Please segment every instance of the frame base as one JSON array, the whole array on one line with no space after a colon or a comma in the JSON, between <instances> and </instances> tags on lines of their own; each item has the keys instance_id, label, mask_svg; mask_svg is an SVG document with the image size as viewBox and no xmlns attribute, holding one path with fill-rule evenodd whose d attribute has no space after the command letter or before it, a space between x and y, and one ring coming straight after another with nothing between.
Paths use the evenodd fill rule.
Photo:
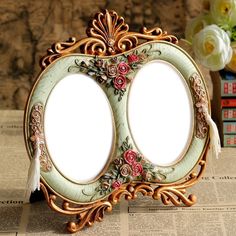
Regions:
<instances>
[{"instance_id":1,"label":"frame base","mask_svg":"<svg viewBox=\"0 0 236 236\"><path fill-rule=\"evenodd\" d=\"M58 196L50 190L42 181L40 185L43 192L49 207L58 212L67 215L76 215L76 221L71 221L67 223L67 230L72 233L79 231L86 226L92 226L95 221L102 222L105 212L111 212L114 205L118 203L123 196L127 200L131 200L136 199L139 193L145 196L149 196L156 200L161 200L165 206L166 205L172 204L175 206L179 206L184 205L189 207L195 204L198 198L193 194L188 194L186 197L186 189L192 186L199 180L203 173L206 166L206 161L207 149L202 158L198 163L198 167L197 171L193 171L183 180L177 183L167 184L153 184L144 182L140 182L128 183L112 193L107 199L103 200L90 204L76 204L64 199L61 206L58 205L57 200Z\"/></svg>"}]
</instances>

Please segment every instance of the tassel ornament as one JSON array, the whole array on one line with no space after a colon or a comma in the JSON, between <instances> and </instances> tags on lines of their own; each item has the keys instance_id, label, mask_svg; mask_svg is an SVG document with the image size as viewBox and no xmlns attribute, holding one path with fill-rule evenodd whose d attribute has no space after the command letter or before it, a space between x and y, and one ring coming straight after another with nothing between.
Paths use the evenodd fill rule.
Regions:
<instances>
[{"instance_id":1,"label":"tassel ornament","mask_svg":"<svg viewBox=\"0 0 236 236\"><path fill-rule=\"evenodd\" d=\"M40 190L40 157L42 153L40 146L42 144L44 144L44 142L42 138L39 134L35 134L35 136L31 137L31 139L34 143L34 154L32 159L31 160L30 166L28 171L27 190L28 191L33 192L36 190Z\"/></svg>"},{"instance_id":2,"label":"tassel ornament","mask_svg":"<svg viewBox=\"0 0 236 236\"><path fill-rule=\"evenodd\" d=\"M221 151L221 146L219 134L218 129L215 123L212 119L210 115L206 106L203 106L203 113L206 121L209 127L210 137L210 147L211 155L216 157L218 160L219 155Z\"/></svg>"}]
</instances>

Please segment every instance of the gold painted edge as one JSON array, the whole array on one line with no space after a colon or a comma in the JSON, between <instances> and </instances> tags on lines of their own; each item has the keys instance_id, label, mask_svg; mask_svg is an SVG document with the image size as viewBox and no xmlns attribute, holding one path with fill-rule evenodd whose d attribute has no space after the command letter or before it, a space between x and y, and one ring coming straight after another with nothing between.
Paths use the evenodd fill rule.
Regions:
<instances>
[{"instance_id":1,"label":"gold painted edge","mask_svg":"<svg viewBox=\"0 0 236 236\"><path fill-rule=\"evenodd\" d=\"M45 70L51 67L55 63L59 60L65 57L71 56L72 55L83 56L85 55L92 58L96 56L78 53L70 53L72 54L67 54L60 57L55 60L51 63L43 70L42 70L36 78L28 97L24 112L24 138L28 155L28 156L31 161L31 154L30 154L28 142L26 136L28 132L26 125L26 123L28 119L28 115L27 111L29 111L29 107L31 98L36 87L43 73L45 73ZM115 55L117 56L128 53L136 49L144 46L147 44L158 43L167 44L175 47L184 53L189 59L192 63L196 69L201 78L204 78L197 65L196 63L186 51L178 46L168 42L160 40L152 40L154 41L149 41L137 46L136 48L130 49L131 50ZM205 146L198 160L195 165L184 177L180 179L175 182L166 183L162 183L154 184L156 183L151 183L152 185L165 186L177 186L181 184L181 181L186 179L193 171L196 167L201 161L204 155L208 150L209 146L209 135L207 135L207 139L205 143ZM104 197L89 203L77 202L62 196L52 189L46 182L42 176L41 175L41 179L43 183L47 185L47 186L52 192L60 197L65 200L72 203L85 205L93 203L108 198L113 193L111 193ZM206 92L208 100L208 107L209 113L211 113L210 100L208 91L206 89ZM101 58L110 58L115 56L113 55L109 55L111 56L98 56ZM204 85L204 89L205 88L207 87L204 79L202 81Z\"/></svg>"}]
</instances>

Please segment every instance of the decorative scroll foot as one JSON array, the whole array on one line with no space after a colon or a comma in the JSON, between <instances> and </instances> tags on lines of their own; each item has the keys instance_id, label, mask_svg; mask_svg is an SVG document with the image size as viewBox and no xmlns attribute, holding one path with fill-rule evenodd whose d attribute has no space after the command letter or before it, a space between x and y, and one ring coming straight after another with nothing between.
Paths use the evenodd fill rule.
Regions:
<instances>
[{"instance_id":1,"label":"decorative scroll foot","mask_svg":"<svg viewBox=\"0 0 236 236\"><path fill-rule=\"evenodd\" d=\"M92 208L88 210L77 215L78 220L77 221L77 222L72 221L67 223L67 228L69 232L74 233L82 229L86 226L92 226L95 221L101 222L103 219L105 211L110 212L112 211L112 206L110 202L106 201L102 201L100 202L99 202Z\"/></svg>"},{"instance_id":2,"label":"decorative scroll foot","mask_svg":"<svg viewBox=\"0 0 236 236\"><path fill-rule=\"evenodd\" d=\"M56 204L57 196L51 192L42 182L40 185L42 190L44 194L49 207L58 212L67 215L73 215L77 216L77 220L75 221L68 222L67 226L67 230L72 233L74 233L82 229L86 226L92 226L95 221L102 222L105 212L111 212L114 205L118 203L123 197L127 200L137 199L139 192L144 196L149 196L156 200L161 200L165 206L166 205L172 204L176 206L185 205L189 207L196 203L197 197L193 194L185 196L187 188L193 186L199 179L204 171L206 164L206 153L198 163L199 167L197 173L193 172L182 182L174 184L153 184L144 182L140 182L132 183L124 185L119 189L113 192L107 199L103 200L93 203L84 205L78 204L74 204L64 200L61 207Z\"/></svg>"},{"instance_id":3,"label":"decorative scroll foot","mask_svg":"<svg viewBox=\"0 0 236 236\"><path fill-rule=\"evenodd\" d=\"M206 165L206 160L207 150L205 154L199 162L198 164L200 168L198 169L198 173L193 172L189 174L189 176L182 182L174 184L163 184L139 183L134 183L126 185L114 192L110 195L109 200L112 204L117 204L124 195L126 200L136 199L139 193L145 196L151 196L153 199L162 201L164 205L168 205L172 203L172 204L176 206L185 205L189 207L195 204L198 198L193 194L189 194L188 196L185 196L186 192L186 189L192 186L199 180L203 173Z\"/></svg>"},{"instance_id":4,"label":"decorative scroll foot","mask_svg":"<svg viewBox=\"0 0 236 236\"><path fill-rule=\"evenodd\" d=\"M62 202L62 206L58 206L56 202L57 198L57 196L51 193L50 192L46 186L45 186L41 181L40 186L44 194L49 207L58 212L67 215L73 215L77 216L77 221L72 221L67 223L67 230L72 233L74 233L82 229L86 226L92 226L95 221L101 222L103 219L105 211L110 212L112 211L112 205L109 201L105 200L100 201L95 203L84 205L76 204L76 206L67 201Z\"/></svg>"},{"instance_id":5,"label":"decorative scroll foot","mask_svg":"<svg viewBox=\"0 0 236 236\"><path fill-rule=\"evenodd\" d=\"M131 200L137 198L138 194L139 193L140 193L145 196L150 196L155 200L160 200L162 201L164 205L168 205L172 203L173 205L178 206L185 205L189 207L195 204L197 200L197 198L194 194L190 194L189 197L185 196L186 191L184 188L178 189L178 187L168 186L162 186L154 187L153 188L151 184L147 184L140 183L136 184L131 184L126 187L115 192L109 197L109 199L112 203L113 204L117 204L123 196L124 196L126 200Z\"/></svg>"},{"instance_id":6,"label":"decorative scroll foot","mask_svg":"<svg viewBox=\"0 0 236 236\"><path fill-rule=\"evenodd\" d=\"M164 205L168 205L171 203L176 206L179 206L183 204L189 207L195 204L197 200L197 198L194 194L190 194L187 198L185 195L186 191L185 189L181 189L179 190L172 187L158 187L155 191L154 196L153 194L153 199L162 201Z\"/></svg>"}]
</instances>

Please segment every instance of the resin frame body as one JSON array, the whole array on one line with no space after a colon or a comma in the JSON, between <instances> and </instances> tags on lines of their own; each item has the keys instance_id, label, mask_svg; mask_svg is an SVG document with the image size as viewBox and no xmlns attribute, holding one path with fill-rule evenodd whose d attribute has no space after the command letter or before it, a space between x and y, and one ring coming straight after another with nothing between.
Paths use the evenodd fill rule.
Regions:
<instances>
[{"instance_id":1,"label":"resin frame body","mask_svg":"<svg viewBox=\"0 0 236 236\"><path fill-rule=\"evenodd\" d=\"M79 216L77 221L68 223L69 232L75 232L87 225L91 226L94 221L102 221L104 211L112 211L112 205L117 204L123 196L128 200L136 198L139 192L161 201L166 205L171 203L177 206L184 204L191 207L196 201L196 197L192 194L185 196L186 189L196 183L205 168L207 151L209 140L208 127L205 120L202 107L207 105L209 100L205 83L199 70L191 58L181 49L176 45L177 39L158 28L148 30L144 28L141 33L129 32L124 20L113 11L105 11L97 14L87 31L88 37L78 41L73 38L66 42L54 44L46 56L42 58L41 65L42 71L31 91L25 113L25 133L26 147L31 159L36 149L36 141L40 140L41 155L40 159L41 169L41 186L50 207L60 213ZM65 176L55 164L55 159L51 157L47 147L47 142L45 138L44 123L45 109L49 97L56 85L64 78L73 74L85 74L91 77L103 91L110 106L113 124L113 137L111 150L106 164L100 174L93 180L86 183L80 183ZM127 105L132 84L139 70L145 65L157 61L168 63L177 70L189 91L193 114L193 121L191 133L187 147L175 163L167 166L159 166L152 163L142 152L137 145L130 128ZM62 206L57 206L57 197L62 198L63 202ZM60 125L57 130L60 134Z\"/></svg>"}]
</instances>

